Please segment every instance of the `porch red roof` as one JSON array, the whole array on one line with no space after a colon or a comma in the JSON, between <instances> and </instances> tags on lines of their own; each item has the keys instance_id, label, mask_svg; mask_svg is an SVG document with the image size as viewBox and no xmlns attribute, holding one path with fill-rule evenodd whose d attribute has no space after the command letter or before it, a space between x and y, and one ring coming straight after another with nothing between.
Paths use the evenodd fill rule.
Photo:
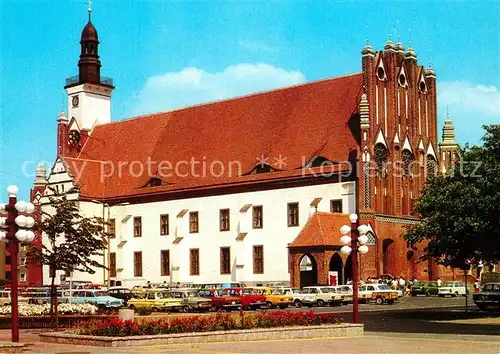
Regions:
<instances>
[{"instance_id":1,"label":"porch red roof","mask_svg":"<svg viewBox=\"0 0 500 354\"><path fill-rule=\"evenodd\" d=\"M341 246L340 239L341 236L340 231L340 227L344 225L350 225L349 215L345 214L321 212L315 212L309 219L299 234L289 246L290 247L333 246Z\"/></svg>"}]
</instances>

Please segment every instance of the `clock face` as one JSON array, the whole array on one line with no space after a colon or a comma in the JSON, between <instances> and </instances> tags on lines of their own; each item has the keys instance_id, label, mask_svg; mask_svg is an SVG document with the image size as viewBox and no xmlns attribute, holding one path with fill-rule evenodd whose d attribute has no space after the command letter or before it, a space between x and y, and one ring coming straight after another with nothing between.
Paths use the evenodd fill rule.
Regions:
<instances>
[{"instance_id":1,"label":"clock face","mask_svg":"<svg viewBox=\"0 0 500 354\"><path fill-rule=\"evenodd\" d=\"M72 99L72 103L73 107L78 107L79 103L79 98L78 96L74 96Z\"/></svg>"},{"instance_id":2,"label":"clock face","mask_svg":"<svg viewBox=\"0 0 500 354\"><path fill-rule=\"evenodd\" d=\"M71 145L75 145L79 143L80 141L80 134L78 131L74 130L71 130L69 136L69 142Z\"/></svg>"}]
</instances>

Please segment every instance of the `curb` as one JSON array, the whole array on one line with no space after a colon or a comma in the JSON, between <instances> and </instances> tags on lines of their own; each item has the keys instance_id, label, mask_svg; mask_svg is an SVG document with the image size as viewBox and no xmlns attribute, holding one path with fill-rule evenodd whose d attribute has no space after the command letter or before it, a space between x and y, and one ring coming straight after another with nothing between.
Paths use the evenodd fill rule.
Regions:
<instances>
[{"instance_id":1,"label":"curb","mask_svg":"<svg viewBox=\"0 0 500 354\"><path fill-rule=\"evenodd\" d=\"M192 333L140 336L118 337L106 337L98 336L78 335L67 333L43 333L39 334L41 342L106 347L121 347L168 344L205 343L268 340L294 339L313 338L338 337L357 337L362 335L364 330L364 324L339 324L337 325L305 326L295 327L285 327L258 329Z\"/></svg>"}]
</instances>

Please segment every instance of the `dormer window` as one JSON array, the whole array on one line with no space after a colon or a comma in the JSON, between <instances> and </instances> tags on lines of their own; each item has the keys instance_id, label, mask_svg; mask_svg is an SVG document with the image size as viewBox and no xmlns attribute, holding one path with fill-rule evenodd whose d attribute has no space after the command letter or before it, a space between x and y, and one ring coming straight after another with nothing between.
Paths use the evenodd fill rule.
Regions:
<instances>
[{"instance_id":1,"label":"dormer window","mask_svg":"<svg viewBox=\"0 0 500 354\"><path fill-rule=\"evenodd\" d=\"M259 174L262 173L266 173L271 172L271 166L266 164L260 164L256 167L255 172L255 173Z\"/></svg>"},{"instance_id":2,"label":"dormer window","mask_svg":"<svg viewBox=\"0 0 500 354\"><path fill-rule=\"evenodd\" d=\"M154 177L148 182L148 184L144 187L153 187L162 186L164 183L160 178Z\"/></svg>"},{"instance_id":3,"label":"dormer window","mask_svg":"<svg viewBox=\"0 0 500 354\"><path fill-rule=\"evenodd\" d=\"M333 162L322 156L314 156L306 165L305 167L319 167L333 165Z\"/></svg>"}]
</instances>

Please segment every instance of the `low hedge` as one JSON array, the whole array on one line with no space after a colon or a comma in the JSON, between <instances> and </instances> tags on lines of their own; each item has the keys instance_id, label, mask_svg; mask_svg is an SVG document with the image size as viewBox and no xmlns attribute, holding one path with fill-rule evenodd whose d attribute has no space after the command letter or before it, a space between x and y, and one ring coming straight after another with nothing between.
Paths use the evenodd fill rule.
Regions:
<instances>
[{"instance_id":1,"label":"low hedge","mask_svg":"<svg viewBox=\"0 0 500 354\"><path fill-rule=\"evenodd\" d=\"M60 328L68 328L76 326L83 322L87 322L90 320L96 323L119 318L115 315L58 315L58 324ZM51 316L19 316L19 328L24 329L52 328ZM0 316L0 329L11 329L11 316Z\"/></svg>"},{"instance_id":2,"label":"low hedge","mask_svg":"<svg viewBox=\"0 0 500 354\"><path fill-rule=\"evenodd\" d=\"M116 318L102 321L90 321L85 323L81 323L71 331L76 334L99 336L122 337L129 336L179 333L204 332L227 330L259 328L281 327L288 326L308 326L326 324L338 324L344 322L341 318L334 314L317 314L311 311L307 312L288 312L282 311L270 312L266 312L255 314L245 314L242 310L239 317L235 317L230 314L223 314L219 313L207 316L191 316L172 318L165 318L158 320L140 322L128 321L123 321Z\"/></svg>"}]
</instances>

